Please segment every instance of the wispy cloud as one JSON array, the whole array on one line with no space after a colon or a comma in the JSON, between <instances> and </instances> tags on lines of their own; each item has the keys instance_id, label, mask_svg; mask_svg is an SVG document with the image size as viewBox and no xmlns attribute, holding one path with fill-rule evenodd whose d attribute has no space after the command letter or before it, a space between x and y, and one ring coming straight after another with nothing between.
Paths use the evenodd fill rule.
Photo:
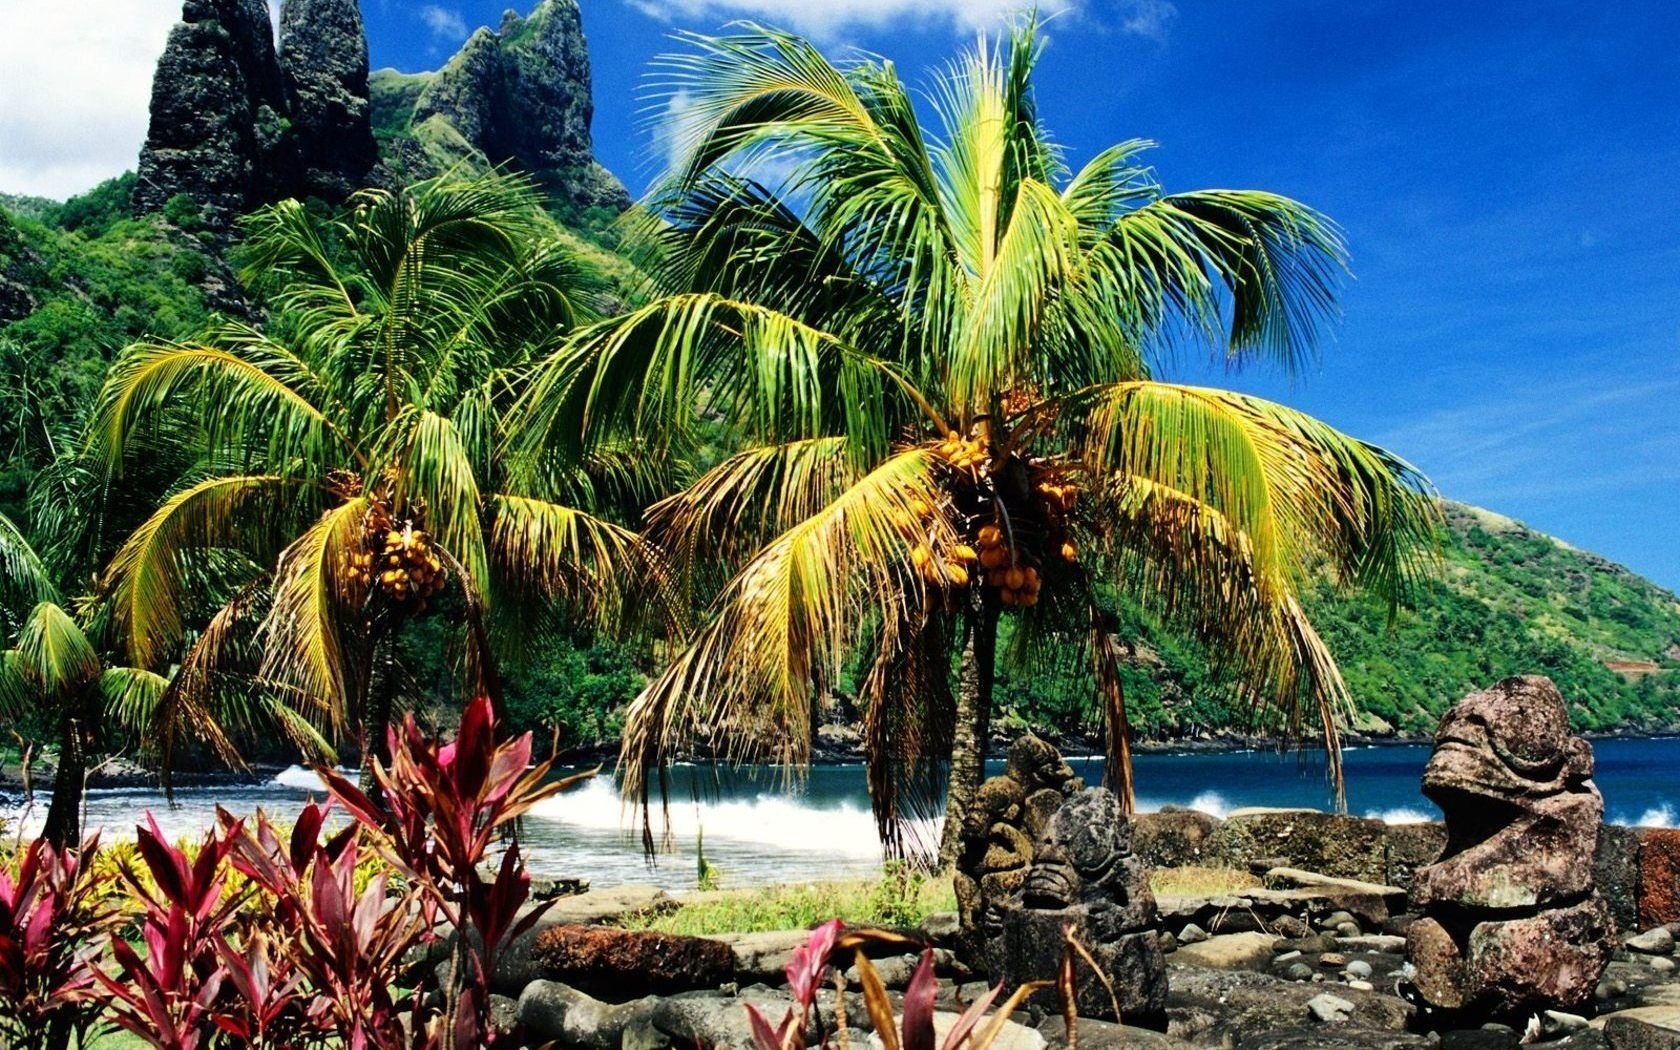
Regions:
<instances>
[{"instance_id":1,"label":"wispy cloud","mask_svg":"<svg viewBox=\"0 0 1680 1050\"><path fill-rule=\"evenodd\" d=\"M460 11L443 7L436 4L426 4L419 8L418 15L430 32L435 41L455 43L465 40L469 33L469 28L465 19Z\"/></svg>"},{"instance_id":2,"label":"wispy cloud","mask_svg":"<svg viewBox=\"0 0 1680 1050\"><path fill-rule=\"evenodd\" d=\"M1170 24L1176 17L1178 12L1176 6L1168 0L1126 0L1118 5L1121 9L1119 20L1120 28L1125 32L1160 42L1165 41Z\"/></svg>"}]
</instances>

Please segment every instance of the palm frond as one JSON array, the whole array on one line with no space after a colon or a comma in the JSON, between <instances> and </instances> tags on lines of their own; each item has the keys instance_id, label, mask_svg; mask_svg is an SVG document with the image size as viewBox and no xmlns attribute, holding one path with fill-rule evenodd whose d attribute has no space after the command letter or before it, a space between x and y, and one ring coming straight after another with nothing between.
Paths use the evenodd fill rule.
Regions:
<instances>
[{"instance_id":1,"label":"palm frond","mask_svg":"<svg viewBox=\"0 0 1680 1050\"><path fill-rule=\"evenodd\" d=\"M289 687L327 709L333 729L345 730L354 705L351 676L359 662L354 658L355 633L348 628L344 597L349 591L347 581L341 579L346 554L360 550L368 503L367 497L356 497L328 510L280 554L274 575L273 602L261 628L265 636L264 657L258 677Z\"/></svg>"},{"instance_id":2,"label":"palm frond","mask_svg":"<svg viewBox=\"0 0 1680 1050\"><path fill-rule=\"evenodd\" d=\"M925 591L910 554L920 539L905 528L915 501L937 506L939 461L928 449L914 448L892 455L823 508L773 539L726 587L709 621L627 710L621 758L626 793L646 797L650 775L677 749L697 744L733 759L801 764L809 752L811 699L841 675L846 653L868 623L920 616ZM953 528L940 514L928 527L937 546L956 542Z\"/></svg>"},{"instance_id":3,"label":"palm frond","mask_svg":"<svg viewBox=\"0 0 1680 1050\"><path fill-rule=\"evenodd\" d=\"M295 479L272 475L235 475L205 479L172 495L123 542L104 573L99 589L110 598L112 621L133 664L153 668L181 642L185 629L184 615L194 587L202 582L203 553L212 548L237 548L257 542L251 554L260 559L269 553L265 537L275 531L276 518L283 515L302 487Z\"/></svg>"},{"instance_id":4,"label":"palm frond","mask_svg":"<svg viewBox=\"0 0 1680 1050\"><path fill-rule=\"evenodd\" d=\"M102 670L102 663L97 651L73 616L54 602L41 602L30 613L19 635L16 649L19 659L18 670L43 698L55 702L65 699L99 677Z\"/></svg>"}]
</instances>

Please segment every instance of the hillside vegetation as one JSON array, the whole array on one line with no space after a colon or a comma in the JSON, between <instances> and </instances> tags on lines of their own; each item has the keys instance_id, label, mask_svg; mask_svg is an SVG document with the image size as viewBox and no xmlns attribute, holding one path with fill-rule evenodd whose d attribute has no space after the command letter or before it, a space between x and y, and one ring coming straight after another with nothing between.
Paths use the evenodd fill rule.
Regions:
<instances>
[{"instance_id":1,"label":"hillside vegetation","mask_svg":"<svg viewBox=\"0 0 1680 1050\"><path fill-rule=\"evenodd\" d=\"M1387 607L1372 599L1349 599L1322 588L1309 603L1313 621L1334 651L1361 713L1356 729L1369 735L1429 734L1446 707L1466 693L1513 674L1543 673L1554 679L1571 705L1576 727L1589 731L1660 731L1680 722L1680 598L1614 563L1496 514L1459 503L1444 502L1440 570L1391 621ZM1140 736L1163 739L1206 736L1223 727L1245 724L1202 651L1135 617L1131 625L1138 641L1128 683ZM1079 715L1055 698L1057 682L1009 683L1018 718L1036 723L1065 724Z\"/></svg>"}]
</instances>

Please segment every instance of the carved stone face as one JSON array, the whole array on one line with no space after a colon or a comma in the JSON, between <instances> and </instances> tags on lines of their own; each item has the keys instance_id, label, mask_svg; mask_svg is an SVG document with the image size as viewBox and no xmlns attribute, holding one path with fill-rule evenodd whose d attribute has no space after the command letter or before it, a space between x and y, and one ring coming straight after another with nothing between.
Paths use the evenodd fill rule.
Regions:
<instances>
[{"instance_id":1,"label":"carved stone face","mask_svg":"<svg viewBox=\"0 0 1680 1050\"><path fill-rule=\"evenodd\" d=\"M1423 792L1446 808L1445 799L1470 795L1510 802L1548 796L1579 786L1591 777L1593 764L1590 746L1569 734L1567 711L1560 694L1548 679L1531 676L1509 679L1461 701L1444 718L1436 735L1436 748L1423 774Z\"/></svg>"},{"instance_id":2,"label":"carved stone face","mask_svg":"<svg viewBox=\"0 0 1680 1050\"><path fill-rule=\"evenodd\" d=\"M1030 908L1049 910L1089 901L1125 901L1127 892L1125 860L1130 854L1129 828L1122 820L1114 794L1092 788L1071 796L1056 814L1036 849L1034 864L1023 889L1023 902Z\"/></svg>"},{"instance_id":3,"label":"carved stone face","mask_svg":"<svg viewBox=\"0 0 1680 1050\"><path fill-rule=\"evenodd\" d=\"M1031 734L1027 734L1017 739L1010 747L1007 762L1007 774L1029 793L1042 788L1065 789L1075 780L1075 774L1054 746Z\"/></svg>"}]
</instances>

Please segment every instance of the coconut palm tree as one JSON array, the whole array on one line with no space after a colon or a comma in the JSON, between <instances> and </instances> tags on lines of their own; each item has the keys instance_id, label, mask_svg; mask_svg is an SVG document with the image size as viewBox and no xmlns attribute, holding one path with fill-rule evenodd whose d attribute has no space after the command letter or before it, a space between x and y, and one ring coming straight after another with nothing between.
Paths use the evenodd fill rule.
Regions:
<instances>
[{"instance_id":1,"label":"coconut palm tree","mask_svg":"<svg viewBox=\"0 0 1680 1050\"><path fill-rule=\"evenodd\" d=\"M257 212L246 225L241 276L275 311L267 330L225 323L199 341L131 345L113 365L92 425L92 452L113 477L150 441L190 442L199 465L120 546L102 580L114 626L138 667L181 663L163 706L180 725L197 725L219 691L261 689L341 738L365 733L365 757L381 752L392 709L410 689L399 657L402 628L440 604L448 610L463 656L462 692L496 695L491 633L531 626L533 604L564 606L606 616L617 610L620 577L638 574L639 537L582 508L608 503L625 463L606 448L513 460L501 454L500 421L518 370L588 312L594 282L561 246L526 182L500 174L464 179L448 175L400 190L364 190L343 217L322 221L292 201ZM222 603L211 615L194 607L206 592Z\"/></svg>"},{"instance_id":2,"label":"coconut palm tree","mask_svg":"<svg viewBox=\"0 0 1680 1050\"><path fill-rule=\"evenodd\" d=\"M0 652L0 723L16 726L31 719L51 722L57 749L54 787L42 835L61 849L79 846L82 796L92 750L115 729L131 740L151 724L167 683L163 677L140 668L109 666L80 620L67 611L45 563L10 519L0 516L0 590L8 610L29 609L16 629L12 647Z\"/></svg>"},{"instance_id":3,"label":"coconut palm tree","mask_svg":"<svg viewBox=\"0 0 1680 1050\"><path fill-rule=\"evenodd\" d=\"M1262 359L1299 367L1333 313L1345 249L1333 224L1311 208L1272 193L1236 189L1166 194L1139 160L1148 143L1125 141L1069 173L1037 112L1031 83L1042 40L1029 22L996 49L983 44L936 81L937 130L926 129L893 65L868 58L839 66L797 37L750 25L730 37L688 37L692 51L668 60L665 83L685 100L686 158L653 200L649 228L659 295L623 316L587 329L534 373L514 429L536 445L562 434L619 433L652 443L695 416L728 429L740 449L650 512L650 534L691 568L706 617L630 710L622 746L627 788L646 802L655 771L681 747L707 749L734 759L806 760L814 698L853 679L864 700L872 798L884 837L899 851L917 849L899 817L934 806L949 763L945 860L982 772L1002 619L1019 657L1080 648L1109 729L1110 767L1131 802L1125 705L1103 587L1115 587L1205 641L1247 696L1297 730L1316 720L1338 781L1336 722L1349 701L1332 657L1301 609L1301 585L1322 577L1397 594L1433 521L1424 480L1398 458L1292 410L1242 394L1161 382L1151 363L1199 340L1235 366ZM721 590L704 585L718 565L729 570Z\"/></svg>"}]
</instances>

